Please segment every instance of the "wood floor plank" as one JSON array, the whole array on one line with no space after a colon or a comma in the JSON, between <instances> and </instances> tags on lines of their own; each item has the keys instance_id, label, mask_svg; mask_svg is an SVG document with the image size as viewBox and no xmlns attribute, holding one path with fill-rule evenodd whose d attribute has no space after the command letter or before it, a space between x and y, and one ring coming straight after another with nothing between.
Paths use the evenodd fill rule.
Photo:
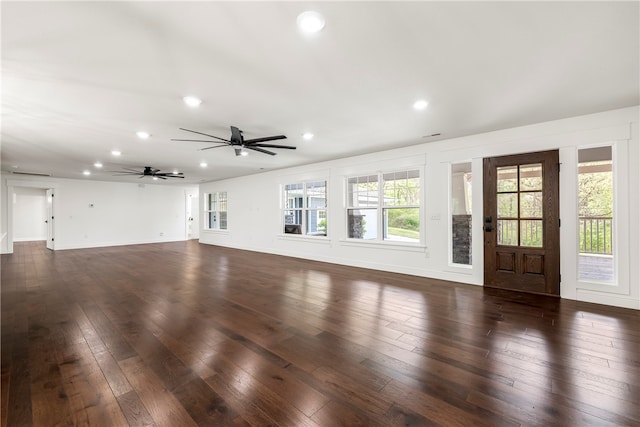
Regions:
<instances>
[{"instance_id":1,"label":"wood floor plank","mask_svg":"<svg viewBox=\"0 0 640 427\"><path fill-rule=\"evenodd\" d=\"M640 311L527 294L206 245L191 241L49 252L42 242L16 242L13 254L1 256L0 298L1 368L0 427L65 425L126 426L520 426L640 426Z\"/></svg>"},{"instance_id":2,"label":"wood floor plank","mask_svg":"<svg viewBox=\"0 0 640 427\"><path fill-rule=\"evenodd\" d=\"M167 391L154 372L147 368L139 357L137 356L120 361L119 364L129 381L156 424L159 426L168 425L189 427L198 425L180 403L177 398Z\"/></svg>"},{"instance_id":3,"label":"wood floor plank","mask_svg":"<svg viewBox=\"0 0 640 427\"><path fill-rule=\"evenodd\" d=\"M363 411L356 407L348 405L332 400L314 414L312 418L321 426L352 427L383 427L389 425L389 418L380 419L382 417L372 417L368 415Z\"/></svg>"},{"instance_id":4,"label":"wood floor plank","mask_svg":"<svg viewBox=\"0 0 640 427\"><path fill-rule=\"evenodd\" d=\"M128 392L117 396L118 402L127 420L129 426L150 427L157 425L151 416L135 391L132 390Z\"/></svg>"},{"instance_id":5,"label":"wood floor plank","mask_svg":"<svg viewBox=\"0 0 640 427\"><path fill-rule=\"evenodd\" d=\"M264 358L239 342L232 340L228 340L215 348L215 353L206 360L209 365L214 367L220 363L221 358L232 363L251 375L262 384L308 416L312 416L329 401L327 397L300 380L285 367Z\"/></svg>"}]
</instances>

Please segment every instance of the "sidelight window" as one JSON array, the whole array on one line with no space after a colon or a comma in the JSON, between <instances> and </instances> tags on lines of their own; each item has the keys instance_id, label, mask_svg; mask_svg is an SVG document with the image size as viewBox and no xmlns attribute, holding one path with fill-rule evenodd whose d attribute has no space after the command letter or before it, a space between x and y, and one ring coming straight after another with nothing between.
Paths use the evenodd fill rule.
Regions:
<instances>
[{"instance_id":1,"label":"sidelight window","mask_svg":"<svg viewBox=\"0 0 640 427\"><path fill-rule=\"evenodd\" d=\"M579 261L578 265L579 279L599 282L612 283L614 278L614 189L612 151L612 146L578 149L578 229Z\"/></svg>"},{"instance_id":2,"label":"sidelight window","mask_svg":"<svg viewBox=\"0 0 640 427\"><path fill-rule=\"evenodd\" d=\"M466 163L453 164L451 167L450 195L451 199L450 203L451 223L451 261L455 264L472 265L472 174L471 172L472 164L468 162Z\"/></svg>"}]
</instances>

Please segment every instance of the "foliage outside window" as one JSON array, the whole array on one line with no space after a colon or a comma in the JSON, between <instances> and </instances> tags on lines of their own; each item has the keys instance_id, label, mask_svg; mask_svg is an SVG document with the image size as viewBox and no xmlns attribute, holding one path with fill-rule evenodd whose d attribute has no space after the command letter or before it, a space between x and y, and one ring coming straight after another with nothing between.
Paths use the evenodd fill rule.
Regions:
<instances>
[{"instance_id":1,"label":"foliage outside window","mask_svg":"<svg viewBox=\"0 0 640 427\"><path fill-rule=\"evenodd\" d=\"M327 236L327 196L326 181L314 181L312 182L297 183L284 185L283 190L283 232L286 234L298 234L312 236Z\"/></svg>"},{"instance_id":2,"label":"foliage outside window","mask_svg":"<svg viewBox=\"0 0 640 427\"><path fill-rule=\"evenodd\" d=\"M419 170L405 170L401 171L372 174L353 177L348 178L348 202L347 213L348 237L353 239L416 242L420 242L420 181Z\"/></svg>"},{"instance_id":3,"label":"foliage outside window","mask_svg":"<svg viewBox=\"0 0 640 427\"><path fill-rule=\"evenodd\" d=\"M213 230L227 230L227 192L214 192L212 193L205 194L205 206L206 228Z\"/></svg>"}]
</instances>

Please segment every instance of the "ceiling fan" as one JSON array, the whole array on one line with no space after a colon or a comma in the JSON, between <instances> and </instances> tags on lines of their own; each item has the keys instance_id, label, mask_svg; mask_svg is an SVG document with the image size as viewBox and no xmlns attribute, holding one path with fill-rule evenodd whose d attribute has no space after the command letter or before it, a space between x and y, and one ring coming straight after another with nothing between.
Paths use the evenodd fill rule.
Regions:
<instances>
[{"instance_id":1,"label":"ceiling fan","mask_svg":"<svg viewBox=\"0 0 640 427\"><path fill-rule=\"evenodd\" d=\"M154 179L162 179L164 180L168 178L184 178L183 173L161 172L160 173L160 169L155 169L149 166L145 166L143 171L139 171L134 169L126 168L122 171L112 171L118 173L113 176L135 175L139 175L139 178L147 177L151 177Z\"/></svg>"},{"instance_id":2,"label":"ceiling fan","mask_svg":"<svg viewBox=\"0 0 640 427\"><path fill-rule=\"evenodd\" d=\"M202 142L218 144L214 146L202 148L201 150L230 146L234 148L236 156L243 156L248 154L247 149L261 152L273 156L277 154L264 148L281 149L286 149L295 150L297 147L277 144L265 144L265 142L286 139L286 135L278 135L258 138L245 140L243 135L243 131L234 126L230 126L231 132L231 138L227 139L188 129L182 128L178 128L181 130L201 135L215 139L215 141L211 140L179 139L172 139L172 141L179 141Z\"/></svg>"}]
</instances>

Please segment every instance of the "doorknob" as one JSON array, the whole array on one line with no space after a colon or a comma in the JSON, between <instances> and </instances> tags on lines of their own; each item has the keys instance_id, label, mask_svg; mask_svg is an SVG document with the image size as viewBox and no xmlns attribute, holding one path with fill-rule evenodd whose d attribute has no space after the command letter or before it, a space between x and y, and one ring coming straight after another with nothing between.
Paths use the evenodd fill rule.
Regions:
<instances>
[{"instance_id":1,"label":"doorknob","mask_svg":"<svg viewBox=\"0 0 640 427\"><path fill-rule=\"evenodd\" d=\"M46 223L48 223L48 220L43 221Z\"/></svg>"}]
</instances>

